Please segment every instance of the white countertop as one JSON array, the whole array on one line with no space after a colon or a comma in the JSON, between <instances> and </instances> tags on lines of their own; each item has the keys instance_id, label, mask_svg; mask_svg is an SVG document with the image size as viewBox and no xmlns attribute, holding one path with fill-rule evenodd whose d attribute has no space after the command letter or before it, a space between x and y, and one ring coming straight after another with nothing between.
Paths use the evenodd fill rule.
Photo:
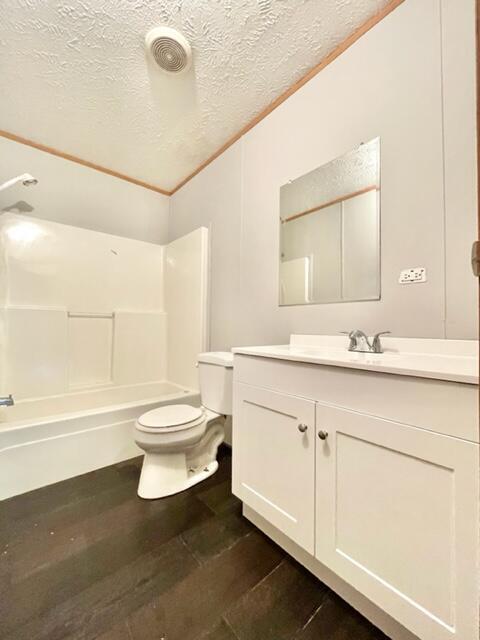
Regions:
<instances>
[{"instance_id":1,"label":"white countertop","mask_svg":"<svg viewBox=\"0 0 480 640\"><path fill-rule=\"evenodd\" d=\"M323 365L344 367L385 373L443 380L479 385L478 341L465 340L418 339L400 338L382 338L384 353L380 354L348 352L348 338L336 336L292 335L288 345L281 345L233 348L233 353L238 354Z\"/></svg>"}]
</instances>

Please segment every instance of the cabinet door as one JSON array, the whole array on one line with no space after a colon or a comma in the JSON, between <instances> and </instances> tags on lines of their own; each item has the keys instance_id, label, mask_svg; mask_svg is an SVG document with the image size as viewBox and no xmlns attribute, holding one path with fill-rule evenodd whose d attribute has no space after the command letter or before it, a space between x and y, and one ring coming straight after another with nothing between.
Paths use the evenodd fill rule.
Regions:
<instances>
[{"instance_id":1,"label":"cabinet door","mask_svg":"<svg viewBox=\"0 0 480 640\"><path fill-rule=\"evenodd\" d=\"M322 562L420 638L438 640L457 638L463 640L478 640L478 461L479 449L477 444L349 411L317 404L317 437L321 431L328 432L326 439L317 438L316 542L315 555Z\"/></svg>"},{"instance_id":2,"label":"cabinet door","mask_svg":"<svg viewBox=\"0 0 480 640\"><path fill-rule=\"evenodd\" d=\"M233 491L240 499L302 547L313 554L314 542L315 402L239 383L234 383L233 445Z\"/></svg>"}]
</instances>

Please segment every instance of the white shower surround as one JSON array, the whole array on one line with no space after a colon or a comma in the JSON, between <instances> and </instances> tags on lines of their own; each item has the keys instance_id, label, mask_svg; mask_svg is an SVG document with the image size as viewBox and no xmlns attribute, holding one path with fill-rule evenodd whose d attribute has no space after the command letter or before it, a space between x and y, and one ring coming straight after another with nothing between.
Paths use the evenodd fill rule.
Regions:
<instances>
[{"instance_id":1,"label":"white shower surround","mask_svg":"<svg viewBox=\"0 0 480 640\"><path fill-rule=\"evenodd\" d=\"M112 3L105 0L70 0L65 3L11 1L0 5L0 52L2 82L10 89L1 97L2 128L168 190L196 168L249 121L331 51L365 21L388 4L388 0L282 0L221 0L217 2L193 2L185 0L167 0ZM161 24L178 29L189 39L193 52L193 68L181 77L167 77L153 64L147 64L144 48L144 36L151 28Z\"/></svg>"},{"instance_id":2,"label":"white shower surround","mask_svg":"<svg viewBox=\"0 0 480 640\"><path fill-rule=\"evenodd\" d=\"M166 247L6 213L0 220L1 268L7 284L0 297L0 395L14 394L16 405L0 409L0 497L6 497L79 474L139 454L131 433L134 419L150 408L173 402L196 402L198 398L196 355L207 348L208 230L201 228L171 243Z\"/></svg>"}]
</instances>

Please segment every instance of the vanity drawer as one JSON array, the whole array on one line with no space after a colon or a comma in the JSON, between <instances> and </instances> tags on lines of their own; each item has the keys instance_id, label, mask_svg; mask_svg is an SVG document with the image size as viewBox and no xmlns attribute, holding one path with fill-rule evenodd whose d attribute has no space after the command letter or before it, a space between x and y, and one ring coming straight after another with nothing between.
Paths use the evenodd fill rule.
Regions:
<instances>
[{"instance_id":1,"label":"vanity drawer","mask_svg":"<svg viewBox=\"0 0 480 640\"><path fill-rule=\"evenodd\" d=\"M438 380L311 364L235 354L234 381L241 382L337 406L451 436L479 443L478 410L478 386Z\"/></svg>"}]
</instances>

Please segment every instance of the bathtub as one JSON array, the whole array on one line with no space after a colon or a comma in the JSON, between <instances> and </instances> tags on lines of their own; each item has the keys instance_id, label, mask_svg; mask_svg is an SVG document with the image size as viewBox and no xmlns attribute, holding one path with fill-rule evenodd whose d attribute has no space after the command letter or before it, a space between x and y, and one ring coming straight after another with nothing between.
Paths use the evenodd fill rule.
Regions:
<instances>
[{"instance_id":1,"label":"bathtub","mask_svg":"<svg viewBox=\"0 0 480 640\"><path fill-rule=\"evenodd\" d=\"M166 381L133 385L111 387L29 400L19 401L15 406L0 408L0 500L133 457L143 453L133 442L132 429L136 418L146 411L163 405L175 403L189 403L199 406L200 398L198 391L181 387Z\"/></svg>"}]
</instances>

